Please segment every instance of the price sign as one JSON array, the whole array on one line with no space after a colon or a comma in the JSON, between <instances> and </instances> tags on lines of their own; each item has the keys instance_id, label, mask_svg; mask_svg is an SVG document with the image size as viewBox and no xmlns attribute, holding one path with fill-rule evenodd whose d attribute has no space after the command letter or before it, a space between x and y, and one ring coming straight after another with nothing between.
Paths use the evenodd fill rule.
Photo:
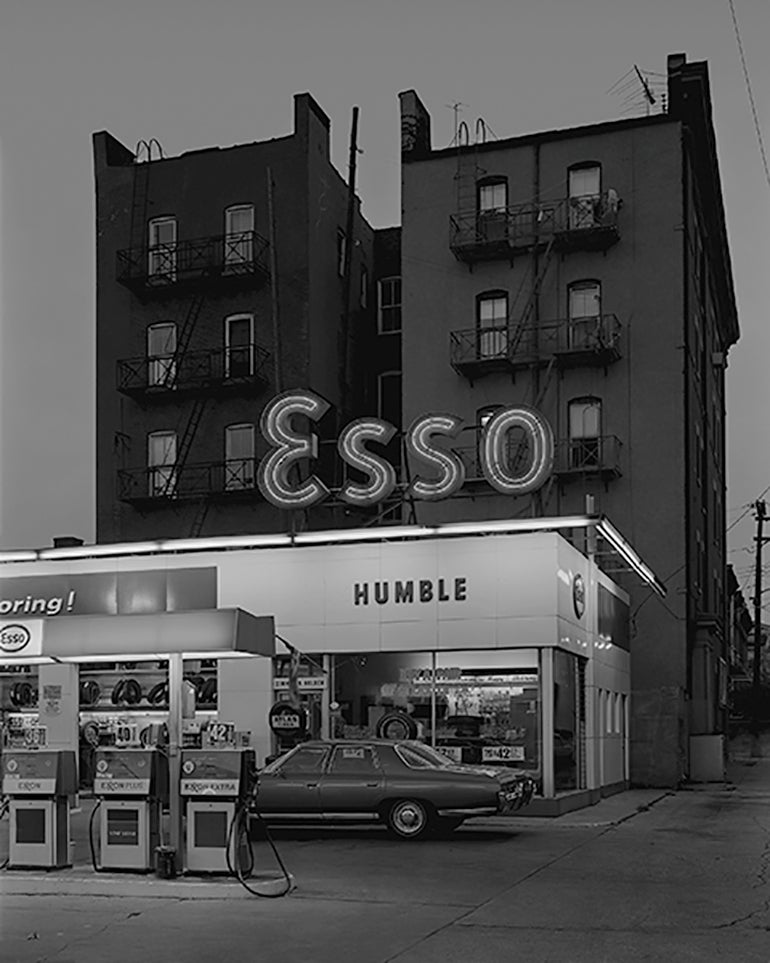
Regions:
<instances>
[{"instance_id":1,"label":"price sign","mask_svg":"<svg viewBox=\"0 0 770 963\"><path fill-rule=\"evenodd\" d=\"M47 744L47 728L40 726L32 726L25 729L23 738L25 747L33 749L45 748Z\"/></svg>"},{"instance_id":2,"label":"price sign","mask_svg":"<svg viewBox=\"0 0 770 963\"><path fill-rule=\"evenodd\" d=\"M115 744L119 746L127 746L133 744L139 743L138 728L138 724L117 723L115 727Z\"/></svg>"},{"instance_id":3,"label":"price sign","mask_svg":"<svg viewBox=\"0 0 770 963\"><path fill-rule=\"evenodd\" d=\"M227 746L233 746L235 741L235 726L233 723L212 721L207 726L204 732L204 737L203 742L207 747L220 748Z\"/></svg>"},{"instance_id":4,"label":"price sign","mask_svg":"<svg viewBox=\"0 0 770 963\"><path fill-rule=\"evenodd\" d=\"M524 746L519 746L500 745L498 746L486 746L482 748L482 761L487 762L498 761L502 762L517 761L524 761L525 757Z\"/></svg>"}]
</instances>

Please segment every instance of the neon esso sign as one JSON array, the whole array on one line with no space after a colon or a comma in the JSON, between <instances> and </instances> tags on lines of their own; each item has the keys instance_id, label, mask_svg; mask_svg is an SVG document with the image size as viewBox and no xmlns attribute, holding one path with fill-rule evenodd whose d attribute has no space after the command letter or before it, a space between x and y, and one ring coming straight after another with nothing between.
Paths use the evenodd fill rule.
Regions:
<instances>
[{"instance_id":1,"label":"neon esso sign","mask_svg":"<svg viewBox=\"0 0 770 963\"><path fill-rule=\"evenodd\" d=\"M301 464L318 458L318 436L311 430L299 430L294 423L295 416L302 416L305 423L318 422L330 408L329 403L310 390L291 390L279 394L264 407L260 421L261 432L273 449L259 463L257 474L257 485L268 502L282 509L306 509L318 504L331 495L331 490L314 474L298 478ZM482 472L489 484L501 494L516 496L528 494L542 486L552 471L554 452L553 431L544 416L529 406L519 405L498 410L484 426L478 452ZM435 445L436 437L455 439L463 426L462 419L450 414L427 414L414 419L404 435L412 475L404 495L418 500L435 501L453 497L465 482L465 467L459 453ZM367 448L370 443L385 445L394 438L398 429L383 419L365 417L350 422L339 435L337 449L342 461L364 477L361 481L349 479L334 495L348 505L364 507L378 503L392 494L398 483L395 468L381 456ZM526 439L529 457L524 465L512 464L509 432L518 429Z\"/></svg>"}]
</instances>

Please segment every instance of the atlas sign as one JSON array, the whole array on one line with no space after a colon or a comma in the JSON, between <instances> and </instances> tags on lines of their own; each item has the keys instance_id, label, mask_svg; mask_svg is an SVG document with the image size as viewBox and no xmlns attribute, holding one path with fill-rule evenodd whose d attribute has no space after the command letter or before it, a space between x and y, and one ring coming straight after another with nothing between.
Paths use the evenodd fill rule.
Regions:
<instances>
[{"instance_id":1,"label":"atlas sign","mask_svg":"<svg viewBox=\"0 0 770 963\"><path fill-rule=\"evenodd\" d=\"M318 458L318 438L311 428L299 429L294 420L302 418L305 426L319 421L330 408L329 403L312 391L293 390L278 394L263 410L260 423L262 433L272 449L259 463L257 480L260 491L271 504L283 509L305 509L321 503L332 491L314 474L298 479L300 464ZM501 494L515 496L528 494L540 488L551 474L554 454L554 439L550 423L538 412L529 406L517 405L499 409L484 426L478 448L481 470L488 483ZM438 438L455 440L463 426L463 420L452 414L427 414L414 419L404 435L411 473L404 495L411 499L434 501L449 498L458 492L465 480L465 466L459 453L435 443ZM337 450L343 462L364 477L361 481L348 480L335 495L345 503L355 506L372 506L390 496L398 484L395 468L380 455L370 450L369 444L387 445L397 433L396 427L381 418L356 418L342 430L337 442ZM528 455L523 466L511 464L511 453L517 449L509 443L509 433L516 430L524 434Z\"/></svg>"}]
</instances>

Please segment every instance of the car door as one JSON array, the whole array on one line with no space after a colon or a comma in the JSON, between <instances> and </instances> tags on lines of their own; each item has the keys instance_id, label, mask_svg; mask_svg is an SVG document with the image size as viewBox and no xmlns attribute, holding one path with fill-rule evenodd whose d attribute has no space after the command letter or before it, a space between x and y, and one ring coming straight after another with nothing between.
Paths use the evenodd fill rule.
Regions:
<instances>
[{"instance_id":1,"label":"car door","mask_svg":"<svg viewBox=\"0 0 770 963\"><path fill-rule=\"evenodd\" d=\"M320 792L320 804L324 815L330 815L348 813L376 813L384 795L384 776L375 748L369 745L353 744L351 745L338 745L333 751L332 757L321 781Z\"/></svg>"},{"instance_id":2,"label":"car door","mask_svg":"<svg viewBox=\"0 0 770 963\"><path fill-rule=\"evenodd\" d=\"M328 747L310 746L302 746L259 774L258 806L262 814L303 814L318 813L320 809L319 787L324 769L329 753Z\"/></svg>"}]
</instances>

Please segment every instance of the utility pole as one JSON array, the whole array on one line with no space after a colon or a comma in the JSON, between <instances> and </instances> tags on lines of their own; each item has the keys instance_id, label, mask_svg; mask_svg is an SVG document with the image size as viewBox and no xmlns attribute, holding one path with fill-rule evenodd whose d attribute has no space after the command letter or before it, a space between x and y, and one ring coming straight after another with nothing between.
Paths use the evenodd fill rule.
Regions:
<instances>
[{"instance_id":1,"label":"utility pole","mask_svg":"<svg viewBox=\"0 0 770 963\"><path fill-rule=\"evenodd\" d=\"M359 107L353 106L349 149L348 190L343 276L343 296L341 334L341 353L339 373L340 401L339 416L341 420L349 418L351 405L352 353L353 334L352 329L352 294L353 290L352 273L355 221L357 138Z\"/></svg>"},{"instance_id":2,"label":"utility pole","mask_svg":"<svg viewBox=\"0 0 770 963\"><path fill-rule=\"evenodd\" d=\"M762 500L757 500L755 504L757 531L755 538L756 547L755 558L754 619L751 726L751 731L753 743L752 750L752 755L761 755L759 748L760 687L761 681L760 671L762 638L761 619L762 571L762 546L767 539L763 537L763 524L766 518L766 503Z\"/></svg>"}]
</instances>

